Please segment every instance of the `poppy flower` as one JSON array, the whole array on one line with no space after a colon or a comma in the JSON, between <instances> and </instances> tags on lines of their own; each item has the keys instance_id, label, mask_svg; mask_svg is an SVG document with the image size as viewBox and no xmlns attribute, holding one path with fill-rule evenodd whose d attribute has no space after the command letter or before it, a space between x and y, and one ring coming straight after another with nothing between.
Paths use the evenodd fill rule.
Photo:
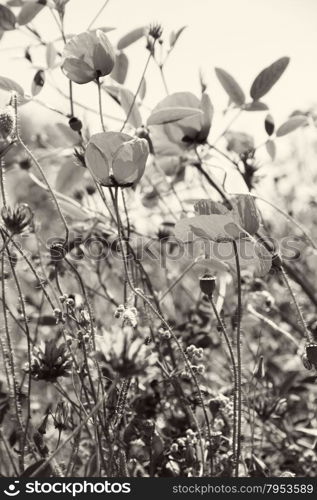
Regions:
<instances>
[{"instance_id":1,"label":"poppy flower","mask_svg":"<svg viewBox=\"0 0 317 500\"><path fill-rule=\"evenodd\" d=\"M84 32L71 38L64 47L62 69L66 76L72 81L79 84L84 84L106 75L110 74L114 66L115 60L115 54L111 44L104 32L100 30Z\"/></svg>"},{"instance_id":2,"label":"poppy flower","mask_svg":"<svg viewBox=\"0 0 317 500\"><path fill-rule=\"evenodd\" d=\"M200 200L195 205L196 216L189 218L184 218L176 223L174 232L177 239L185 243L202 242L206 258L204 262L208 268L208 261L219 260L235 271L235 259L232 250L232 242L236 240L240 261L241 268L254 268L254 272L260 276L264 275L270 270L272 262L271 254L266 250L264 246L253 237L259 228L260 222L258 213L252 196L247 194L234 197L230 200L232 206L231 210L221 203L217 203L210 200Z\"/></svg>"},{"instance_id":3,"label":"poppy flower","mask_svg":"<svg viewBox=\"0 0 317 500\"><path fill-rule=\"evenodd\" d=\"M105 132L103 133L98 133L92 136L87 146L85 154L85 160L88 167L93 175L100 184L107 187L116 186L126 187L135 185L141 178L144 172L149 152L148 142L144 139L134 138L127 134L119 132Z\"/></svg>"},{"instance_id":4,"label":"poppy flower","mask_svg":"<svg viewBox=\"0 0 317 500\"><path fill-rule=\"evenodd\" d=\"M202 114L188 117L173 123L168 123L161 125L150 126L152 142L153 141L155 152L160 155L166 155L168 156L181 154L186 149L193 143L200 144L205 142L209 134L213 116L213 106L207 93L203 93L200 101L194 94L188 92L177 92L166 97L154 108L153 112L166 108L181 107L198 109L202 109Z\"/></svg>"}]
</instances>

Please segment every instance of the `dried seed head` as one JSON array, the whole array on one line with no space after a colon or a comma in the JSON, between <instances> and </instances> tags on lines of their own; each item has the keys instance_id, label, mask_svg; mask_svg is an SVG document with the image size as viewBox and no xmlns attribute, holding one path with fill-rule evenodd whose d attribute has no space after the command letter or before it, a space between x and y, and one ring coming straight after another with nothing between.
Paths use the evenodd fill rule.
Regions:
<instances>
[{"instance_id":1,"label":"dried seed head","mask_svg":"<svg viewBox=\"0 0 317 500\"><path fill-rule=\"evenodd\" d=\"M13 209L10 207L3 207L1 211L1 215L3 222L5 226L8 231L14 234L18 234L22 233L31 222L33 217L33 213L30 207L26 204L22 204L17 206Z\"/></svg>"},{"instance_id":2,"label":"dried seed head","mask_svg":"<svg viewBox=\"0 0 317 500\"><path fill-rule=\"evenodd\" d=\"M209 274L206 274L201 277L200 278L200 288L202 292L203 293L209 297L212 297L216 287L216 277L213 276Z\"/></svg>"},{"instance_id":3,"label":"dried seed head","mask_svg":"<svg viewBox=\"0 0 317 500\"><path fill-rule=\"evenodd\" d=\"M163 30L162 26L158 23L154 23L150 25L149 30L149 37L150 35L153 39L157 40L162 37Z\"/></svg>"}]
</instances>

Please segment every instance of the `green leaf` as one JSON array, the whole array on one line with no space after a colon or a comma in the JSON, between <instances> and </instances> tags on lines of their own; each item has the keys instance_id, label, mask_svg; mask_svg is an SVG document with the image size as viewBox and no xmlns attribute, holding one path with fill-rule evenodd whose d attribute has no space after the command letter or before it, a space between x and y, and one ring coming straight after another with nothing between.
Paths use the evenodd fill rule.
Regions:
<instances>
[{"instance_id":1,"label":"green leaf","mask_svg":"<svg viewBox=\"0 0 317 500\"><path fill-rule=\"evenodd\" d=\"M0 5L0 29L7 31L14 30L15 28L16 22L16 18L13 12L7 7L3 5Z\"/></svg>"},{"instance_id":2,"label":"green leaf","mask_svg":"<svg viewBox=\"0 0 317 500\"><path fill-rule=\"evenodd\" d=\"M235 219L238 225L243 229L249 234L253 235L257 232L259 228L260 222L258 211L256 207L255 200L250 194L241 194L234 197L231 201L235 214Z\"/></svg>"},{"instance_id":3,"label":"green leaf","mask_svg":"<svg viewBox=\"0 0 317 500\"><path fill-rule=\"evenodd\" d=\"M266 68L260 72L258 76L255 79L251 87L250 92L251 97L255 100L262 98L273 86L279 79L285 70L288 65L290 60L289 57L282 57Z\"/></svg>"},{"instance_id":4,"label":"green leaf","mask_svg":"<svg viewBox=\"0 0 317 500\"><path fill-rule=\"evenodd\" d=\"M268 110L268 106L264 103L259 101L254 101L250 103L246 103L243 107L243 110L252 112L253 111L263 111Z\"/></svg>"},{"instance_id":5,"label":"green leaf","mask_svg":"<svg viewBox=\"0 0 317 500\"><path fill-rule=\"evenodd\" d=\"M38 70L33 79L31 88L32 96L34 96L38 95L41 91L45 83L45 72L42 70Z\"/></svg>"},{"instance_id":6,"label":"green leaf","mask_svg":"<svg viewBox=\"0 0 317 500\"><path fill-rule=\"evenodd\" d=\"M215 68L215 70L217 77L224 89L226 91L230 98L236 105L241 106L245 103L245 95L243 91L239 85L233 77L228 73L224 70L220 68Z\"/></svg>"},{"instance_id":7,"label":"green leaf","mask_svg":"<svg viewBox=\"0 0 317 500\"><path fill-rule=\"evenodd\" d=\"M46 462L46 459L41 459L36 462L35 462L24 470L24 471L21 475L21 477L51 477L53 474L53 470L50 464L49 463L41 470L39 474L35 472Z\"/></svg>"},{"instance_id":8,"label":"green leaf","mask_svg":"<svg viewBox=\"0 0 317 500\"><path fill-rule=\"evenodd\" d=\"M22 105L29 101L29 100L25 95L23 88L17 83L9 78L4 77L0 76L0 89L9 92L16 92L18 96L18 99L19 105Z\"/></svg>"},{"instance_id":9,"label":"green leaf","mask_svg":"<svg viewBox=\"0 0 317 500\"><path fill-rule=\"evenodd\" d=\"M27 3L22 6L17 19L19 25L25 25L32 21L37 15L44 7L44 5L43 4L35 3Z\"/></svg>"},{"instance_id":10,"label":"green leaf","mask_svg":"<svg viewBox=\"0 0 317 500\"><path fill-rule=\"evenodd\" d=\"M50 69L54 67L54 64L56 60L57 54L57 52L55 46L53 42L51 42L47 44L46 51L46 59L47 67Z\"/></svg>"},{"instance_id":11,"label":"green leaf","mask_svg":"<svg viewBox=\"0 0 317 500\"><path fill-rule=\"evenodd\" d=\"M110 76L116 81L120 84L124 84L127 75L129 63L128 58L124 52L120 52L120 53L116 55L115 64Z\"/></svg>"},{"instance_id":12,"label":"green leaf","mask_svg":"<svg viewBox=\"0 0 317 500\"><path fill-rule=\"evenodd\" d=\"M139 93L139 97L142 101L143 100L146 94L146 81L144 77L143 77L140 88Z\"/></svg>"},{"instance_id":13,"label":"green leaf","mask_svg":"<svg viewBox=\"0 0 317 500\"><path fill-rule=\"evenodd\" d=\"M265 129L268 135L270 136L274 133L275 127L274 121L273 117L269 114L268 114L265 119L264 125L265 127Z\"/></svg>"},{"instance_id":14,"label":"green leaf","mask_svg":"<svg viewBox=\"0 0 317 500\"><path fill-rule=\"evenodd\" d=\"M276 156L276 145L274 141L270 139L266 141L265 145L267 152L269 155L272 161L274 161Z\"/></svg>"},{"instance_id":15,"label":"green leaf","mask_svg":"<svg viewBox=\"0 0 317 500\"><path fill-rule=\"evenodd\" d=\"M169 107L165 108L162 108L156 111L152 112L147 121L147 125L161 125L178 121L191 116L199 115L203 114L202 110L197 108L183 107Z\"/></svg>"},{"instance_id":16,"label":"green leaf","mask_svg":"<svg viewBox=\"0 0 317 500\"><path fill-rule=\"evenodd\" d=\"M128 117L128 121L133 127L137 128L142 125L142 118L138 107L135 101L133 104L134 99L134 95L129 89L122 87L119 91L119 99L121 106L125 112L126 116Z\"/></svg>"},{"instance_id":17,"label":"green leaf","mask_svg":"<svg viewBox=\"0 0 317 500\"><path fill-rule=\"evenodd\" d=\"M276 137L281 137L286 135L292 132L298 128L308 123L307 118L308 117L302 116L295 116L290 118L279 127L276 133Z\"/></svg>"},{"instance_id":18,"label":"green leaf","mask_svg":"<svg viewBox=\"0 0 317 500\"><path fill-rule=\"evenodd\" d=\"M118 41L117 46L118 50L122 50L129 46L137 41L145 35L147 30L146 27L139 27L129 32L125 35Z\"/></svg>"},{"instance_id":19,"label":"green leaf","mask_svg":"<svg viewBox=\"0 0 317 500\"><path fill-rule=\"evenodd\" d=\"M208 137L210 130L214 113L214 108L211 102L209 95L205 92L202 94L201 103L201 108L203 112L203 114L201 128L197 137L197 140L201 142L205 142Z\"/></svg>"},{"instance_id":20,"label":"green leaf","mask_svg":"<svg viewBox=\"0 0 317 500\"><path fill-rule=\"evenodd\" d=\"M175 45L183 31L185 30L187 26L183 26L177 31L176 32L172 31L170 34L169 43L170 43L170 47L171 49L174 48Z\"/></svg>"}]
</instances>

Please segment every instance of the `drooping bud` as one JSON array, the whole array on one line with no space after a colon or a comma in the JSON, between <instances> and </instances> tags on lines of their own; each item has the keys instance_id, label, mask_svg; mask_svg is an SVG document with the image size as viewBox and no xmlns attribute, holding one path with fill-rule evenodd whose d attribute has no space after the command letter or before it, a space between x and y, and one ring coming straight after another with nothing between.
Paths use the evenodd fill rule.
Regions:
<instances>
[{"instance_id":1,"label":"drooping bud","mask_svg":"<svg viewBox=\"0 0 317 500\"><path fill-rule=\"evenodd\" d=\"M260 356L260 357L254 370L253 374L255 378L259 379L263 379L265 376L265 370L263 356Z\"/></svg>"}]
</instances>

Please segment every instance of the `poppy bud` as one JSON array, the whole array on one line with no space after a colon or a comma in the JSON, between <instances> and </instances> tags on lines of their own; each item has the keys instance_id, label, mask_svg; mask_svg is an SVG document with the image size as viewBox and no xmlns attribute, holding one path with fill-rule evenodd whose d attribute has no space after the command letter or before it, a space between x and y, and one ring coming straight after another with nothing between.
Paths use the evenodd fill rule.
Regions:
<instances>
[{"instance_id":1,"label":"poppy bud","mask_svg":"<svg viewBox=\"0 0 317 500\"><path fill-rule=\"evenodd\" d=\"M317 343L308 343L305 348L306 352L307 359L309 363L315 367L316 370L317 368Z\"/></svg>"},{"instance_id":2,"label":"poppy bud","mask_svg":"<svg viewBox=\"0 0 317 500\"><path fill-rule=\"evenodd\" d=\"M63 53L63 58L62 69L66 76L72 81L79 84L83 84L95 80L101 76L109 75L114 67L115 59L115 53L105 33L99 30L82 33L71 38L66 44Z\"/></svg>"},{"instance_id":3,"label":"poppy bud","mask_svg":"<svg viewBox=\"0 0 317 500\"><path fill-rule=\"evenodd\" d=\"M304 367L308 370L311 370L312 369L312 365L310 361L309 362L308 358L306 354L303 354L301 357L302 362Z\"/></svg>"},{"instance_id":4,"label":"poppy bud","mask_svg":"<svg viewBox=\"0 0 317 500\"><path fill-rule=\"evenodd\" d=\"M160 240L166 240L171 236L173 235L173 229L175 225L175 223L171 222L163 222L160 226L157 235Z\"/></svg>"},{"instance_id":5,"label":"poppy bud","mask_svg":"<svg viewBox=\"0 0 317 500\"><path fill-rule=\"evenodd\" d=\"M15 119L12 106L8 106L1 110L0 111L0 139L6 140L14 131L15 125Z\"/></svg>"},{"instance_id":6,"label":"poppy bud","mask_svg":"<svg viewBox=\"0 0 317 500\"><path fill-rule=\"evenodd\" d=\"M96 193L96 189L94 185L91 184L86 186L86 190L87 194L91 196Z\"/></svg>"},{"instance_id":7,"label":"poppy bud","mask_svg":"<svg viewBox=\"0 0 317 500\"><path fill-rule=\"evenodd\" d=\"M119 186L124 187L133 186L140 180L143 175L149 151L148 142L144 139L134 138L124 133L118 132L106 132L93 135L88 143L85 154L85 160L88 167L98 182L103 186L111 187L112 186Z\"/></svg>"},{"instance_id":8,"label":"poppy bud","mask_svg":"<svg viewBox=\"0 0 317 500\"><path fill-rule=\"evenodd\" d=\"M200 278L200 288L202 292L203 293L209 297L211 297L212 296L216 286L216 278L210 274L206 274L201 277Z\"/></svg>"},{"instance_id":9,"label":"poppy bud","mask_svg":"<svg viewBox=\"0 0 317 500\"><path fill-rule=\"evenodd\" d=\"M82 127L82 121L75 117L71 117L73 118L70 118L69 122L68 122L70 127L72 130L77 132L81 131Z\"/></svg>"}]
</instances>

